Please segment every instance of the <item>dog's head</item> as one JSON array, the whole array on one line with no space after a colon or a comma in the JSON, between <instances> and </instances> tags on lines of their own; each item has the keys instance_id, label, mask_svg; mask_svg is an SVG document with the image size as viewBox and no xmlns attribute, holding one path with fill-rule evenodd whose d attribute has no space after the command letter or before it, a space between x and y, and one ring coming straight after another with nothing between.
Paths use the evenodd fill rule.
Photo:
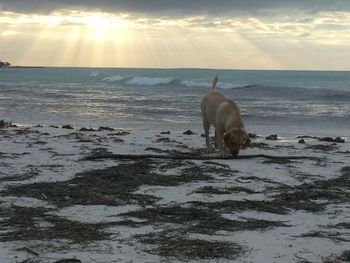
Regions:
<instances>
[{"instance_id":1,"label":"dog's head","mask_svg":"<svg viewBox=\"0 0 350 263\"><path fill-rule=\"evenodd\" d=\"M251 144L251 140L249 136L245 131L246 130L242 129L232 128L224 133L223 137L225 144L228 148L230 152L233 156L237 156L240 150L240 149L244 149Z\"/></svg>"}]
</instances>

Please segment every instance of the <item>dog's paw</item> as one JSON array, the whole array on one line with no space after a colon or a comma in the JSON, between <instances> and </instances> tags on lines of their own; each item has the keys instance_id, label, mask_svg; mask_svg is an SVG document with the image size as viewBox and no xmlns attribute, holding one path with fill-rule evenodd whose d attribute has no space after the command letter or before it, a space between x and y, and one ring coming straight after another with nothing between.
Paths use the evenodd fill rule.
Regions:
<instances>
[{"instance_id":1,"label":"dog's paw","mask_svg":"<svg viewBox=\"0 0 350 263\"><path fill-rule=\"evenodd\" d=\"M211 148L207 149L209 148L205 149L205 152L209 154L216 152L215 151L215 149Z\"/></svg>"},{"instance_id":2,"label":"dog's paw","mask_svg":"<svg viewBox=\"0 0 350 263\"><path fill-rule=\"evenodd\" d=\"M222 158L226 158L230 155L226 152L221 152L220 155Z\"/></svg>"}]
</instances>

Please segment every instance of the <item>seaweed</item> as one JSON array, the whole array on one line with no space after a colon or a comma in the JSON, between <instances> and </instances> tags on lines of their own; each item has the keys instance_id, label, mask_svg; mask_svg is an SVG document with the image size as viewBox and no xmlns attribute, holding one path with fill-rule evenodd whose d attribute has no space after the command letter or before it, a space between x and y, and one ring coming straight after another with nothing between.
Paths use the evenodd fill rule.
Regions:
<instances>
[{"instance_id":1,"label":"seaweed","mask_svg":"<svg viewBox=\"0 0 350 263\"><path fill-rule=\"evenodd\" d=\"M107 238L109 234L102 231L104 226L103 224L91 224L73 221L50 214L51 210L41 207L34 208L32 207L25 207L14 206L7 208L1 208L0 214L3 219L0 225L3 230L7 231L0 234L0 242L5 242L21 240L42 240L65 239L78 243L90 241L103 240ZM40 227L41 222L47 222L47 227Z\"/></svg>"},{"instance_id":2,"label":"seaweed","mask_svg":"<svg viewBox=\"0 0 350 263\"><path fill-rule=\"evenodd\" d=\"M172 231L164 231L157 233L151 233L143 235L137 235L134 237L144 244L152 245L145 251L149 253L155 254L169 258L171 257L186 261L191 260L217 259L221 258L233 260L243 255L247 249L243 246L237 243L220 241L211 241L199 239L192 239L180 232L177 233Z\"/></svg>"},{"instance_id":3,"label":"seaweed","mask_svg":"<svg viewBox=\"0 0 350 263\"><path fill-rule=\"evenodd\" d=\"M205 180L211 179L211 176L206 174L202 167L190 162L186 162L187 166L178 174L169 175L157 174L151 170L159 163L147 159L134 162L121 164L120 165L97 170L88 171L79 173L72 179L68 181L48 182L43 182L24 185L19 185L9 186L7 190L0 193L3 195L11 195L32 197L45 200L59 207L66 207L74 204L93 205L116 205L133 204L148 205L152 204L159 199L152 195L139 194L134 193L141 185L175 186L194 181ZM100 151L105 151L103 147ZM171 162L167 163L172 166Z\"/></svg>"},{"instance_id":4,"label":"seaweed","mask_svg":"<svg viewBox=\"0 0 350 263\"><path fill-rule=\"evenodd\" d=\"M243 192L248 194L252 194L257 193L257 192L248 188L235 186L227 187L222 187L222 188L210 186L205 186L203 187L198 189L194 191L194 193L211 194L230 194L238 192Z\"/></svg>"}]
</instances>

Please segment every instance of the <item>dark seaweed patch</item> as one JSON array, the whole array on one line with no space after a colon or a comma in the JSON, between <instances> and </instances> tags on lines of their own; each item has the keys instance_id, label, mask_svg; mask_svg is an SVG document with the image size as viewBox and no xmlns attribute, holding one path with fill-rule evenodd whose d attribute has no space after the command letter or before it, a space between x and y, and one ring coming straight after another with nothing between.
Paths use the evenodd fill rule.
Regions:
<instances>
[{"instance_id":1,"label":"dark seaweed patch","mask_svg":"<svg viewBox=\"0 0 350 263\"><path fill-rule=\"evenodd\" d=\"M50 182L36 183L27 185L9 186L7 190L1 193L4 195L11 195L32 197L45 200L60 207L66 207L74 204L113 205L135 204L146 205L151 204L159 199L151 195L147 195L134 193L141 185L175 186L194 181L211 179L210 175L206 174L204 169L191 162L186 162L187 165L180 174L169 175L157 174L151 170L159 163L149 160L140 160L136 162L123 164L116 166L103 169L84 172L78 174L72 179L68 181L58 182ZM163 167L165 170L165 165L163 162ZM171 162L167 163L172 166Z\"/></svg>"},{"instance_id":2,"label":"dark seaweed patch","mask_svg":"<svg viewBox=\"0 0 350 263\"><path fill-rule=\"evenodd\" d=\"M159 233L152 233L144 235L140 235L134 236L142 243L150 245L151 247L145 250L149 253L160 255L166 257L173 257L181 260L202 259L216 259L223 258L232 260L242 256L247 249L237 243L218 241L212 241L197 239L193 239L189 238L182 233L174 233L170 231L164 231Z\"/></svg>"},{"instance_id":3,"label":"dark seaweed patch","mask_svg":"<svg viewBox=\"0 0 350 263\"><path fill-rule=\"evenodd\" d=\"M248 188L235 186L227 187L222 187L222 188L210 186L205 186L203 187L198 189L194 191L194 193L213 194L230 194L239 192L243 192L248 194L252 194L257 193L257 192Z\"/></svg>"},{"instance_id":4,"label":"dark seaweed patch","mask_svg":"<svg viewBox=\"0 0 350 263\"><path fill-rule=\"evenodd\" d=\"M0 209L0 214L3 219L1 223L0 222L1 229L6 230L0 236L0 241L5 242L21 240L43 240L64 239L71 240L76 243L90 241L102 240L107 238L109 235L102 231L104 226L100 224L89 224L75 221L71 221L48 213L50 210L43 208L24 207L13 206L13 207ZM45 227L40 227L40 223L44 222L48 225Z\"/></svg>"}]
</instances>

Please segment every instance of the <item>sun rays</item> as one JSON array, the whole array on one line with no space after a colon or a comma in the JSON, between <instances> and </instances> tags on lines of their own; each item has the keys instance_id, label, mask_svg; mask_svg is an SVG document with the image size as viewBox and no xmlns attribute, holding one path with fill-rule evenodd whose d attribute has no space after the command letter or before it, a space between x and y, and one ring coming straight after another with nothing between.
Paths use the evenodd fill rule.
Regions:
<instances>
[{"instance_id":1,"label":"sun rays","mask_svg":"<svg viewBox=\"0 0 350 263\"><path fill-rule=\"evenodd\" d=\"M5 59L15 64L26 65L104 67L207 67L216 68L269 69L316 68L322 66L326 68L330 65L334 68L349 68L350 54L346 47L350 42L348 35L350 34L350 14L344 12L322 13L315 17L310 16L301 18L285 17L260 18L256 17L220 17L200 16L171 18L167 17L151 17L101 12L59 10L48 14L24 14L0 11L0 52L6 54ZM327 58L320 57L319 54L328 54Z\"/></svg>"},{"instance_id":2,"label":"sun rays","mask_svg":"<svg viewBox=\"0 0 350 263\"><path fill-rule=\"evenodd\" d=\"M106 13L86 12L71 11L69 12L61 11L46 15L26 15L4 12L5 16L0 17L0 25L3 29L0 35L10 45L15 41L23 43L18 44L22 55L16 59L19 64L25 65L27 60L32 64L52 66L102 66L110 60L112 63L113 57L120 60L120 56L116 53L120 51L123 44L123 36L127 35L128 30L127 26L127 22L123 20L124 16L118 16Z\"/></svg>"}]
</instances>

